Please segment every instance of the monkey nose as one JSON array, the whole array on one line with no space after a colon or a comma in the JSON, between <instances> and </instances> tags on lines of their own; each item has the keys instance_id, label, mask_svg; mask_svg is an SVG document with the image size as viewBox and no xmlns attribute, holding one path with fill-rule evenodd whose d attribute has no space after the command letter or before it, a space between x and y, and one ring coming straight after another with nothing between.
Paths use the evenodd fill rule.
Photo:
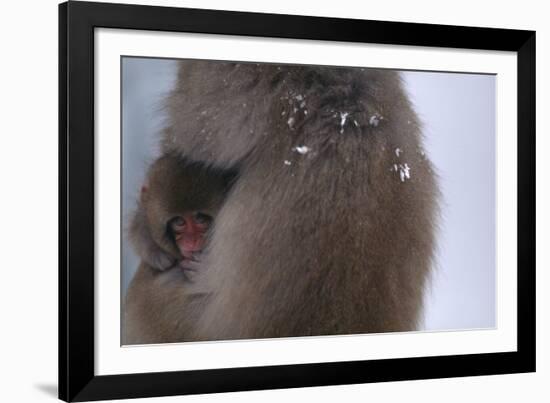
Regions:
<instances>
[{"instance_id":1,"label":"monkey nose","mask_svg":"<svg viewBox=\"0 0 550 403\"><path fill-rule=\"evenodd\" d=\"M195 238L197 239L192 239L187 241L186 244L187 250L195 252L198 251L200 251L202 247L202 240L199 238Z\"/></svg>"}]
</instances>

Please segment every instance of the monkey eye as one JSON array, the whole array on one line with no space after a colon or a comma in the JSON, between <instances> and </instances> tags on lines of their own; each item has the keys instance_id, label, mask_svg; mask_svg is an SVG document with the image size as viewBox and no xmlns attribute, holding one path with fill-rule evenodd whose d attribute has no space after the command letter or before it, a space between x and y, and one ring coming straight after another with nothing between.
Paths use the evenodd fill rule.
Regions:
<instances>
[{"instance_id":1,"label":"monkey eye","mask_svg":"<svg viewBox=\"0 0 550 403\"><path fill-rule=\"evenodd\" d=\"M178 216L173 218L172 218L168 223L169 228L175 231L176 231L180 230L184 228L186 224L184 218L180 216Z\"/></svg>"},{"instance_id":2,"label":"monkey eye","mask_svg":"<svg viewBox=\"0 0 550 403\"><path fill-rule=\"evenodd\" d=\"M194 216L194 218L197 224L208 225L213 221L213 219L210 215L204 214L206 213L197 212Z\"/></svg>"}]
</instances>

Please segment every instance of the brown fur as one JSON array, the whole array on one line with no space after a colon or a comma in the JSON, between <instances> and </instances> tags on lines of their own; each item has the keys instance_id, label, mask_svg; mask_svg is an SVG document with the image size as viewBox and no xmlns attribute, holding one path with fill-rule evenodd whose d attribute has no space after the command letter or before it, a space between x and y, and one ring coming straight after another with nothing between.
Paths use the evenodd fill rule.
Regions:
<instances>
[{"instance_id":1,"label":"brown fur","mask_svg":"<svg viewBox=\"0 0 550 403\"><path fill-rule=\"evenodd\" d=\"M176 342L190 339L202 304L207 301L209 296L207 292L197 287L181 269L175 268L164 271L160 271L142 262L133 278L126 297L123 338L123 344L139 344Z\"/></svg>"},{"instance_id":2,"label":"brown fur","mask_svg":"<svg viewBox=\"0 0 550 403\"><path fill-rule=\"evenodd\" d=\"M438 192L432 167L423 150L419 122L403 89L399 73L387 70L300 66L288 66L181 61L177 85L167 101L170 125L163 136L163 150L220 169L239 168L239 175L217 215L209 246L195 285L209 295L189 307L185 290L170 297L179 328L186 330L172 339L177 341L322 335L415 330L421 313L422 300L433 257ZM165 292L156 283L143 280L141 293L132 283L128 301L156 299ZM147 318L133 319L145 326Z\"/></svg>"}]
</instances>

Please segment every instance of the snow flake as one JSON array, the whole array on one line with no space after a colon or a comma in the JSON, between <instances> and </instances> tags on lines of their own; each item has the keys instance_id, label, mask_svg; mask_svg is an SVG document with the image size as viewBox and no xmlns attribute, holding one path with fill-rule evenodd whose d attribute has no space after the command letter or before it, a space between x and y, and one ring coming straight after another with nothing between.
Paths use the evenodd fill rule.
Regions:
<instances>
[{"instance_id":1,"label":"snow flake","mask_svg":"<svg viewBox=\"0 0 550 403\"><path fill-rule=\"evenodd\" d=\"M293 149L291 150L298 152L298 153L303 155L307 153L311 150L310 148L304 145L305 146L299 146L293 147Z\"/></svg>"},{"instance_id":2,"label":"snow flake","mask_svg":"<svg viewBox=\"0 0 550 403\"><path fill-rule=\"evenodd\" d=\"M293 129L294 127L295 120L294 117L290 117L287 121L287 123L290 129Z\"/></svg>"},{"instance_id":3,"label":"snow flake","mask_svg":"<svg viewBox=\"0 0 550 403\"><path fill-rule=\"evenodd\" d=\"M405 182L405 180L407 180L411 178L410 168L407 163L403 163L405 164L393 164L392 170L399 173L399 175L401 182Z\"/></svg>"},{"instance_id":4,"label":"snow flake","mask_svg":"<svg viewBox=\"0 0 550 403\"><path fill-rule=\"evenodd\" d=\"M346 123L347 117L349 116L349 112L341 112L339 113L340 119L340 128L341 126L340 133L342 134L344 131L344 126Z\"/></svg>"},{"instance_id":5,"label":"snow flake","mask_svg":"<svg viewBox=\"0 0 550 403\"><path fill-rule=\"evenodd\" d=\"M377 127L379 123L382 118L380 115L376 114L375 114L371 116L369 120L369 124L372 126Z\"/></svg>"}]
</instances>

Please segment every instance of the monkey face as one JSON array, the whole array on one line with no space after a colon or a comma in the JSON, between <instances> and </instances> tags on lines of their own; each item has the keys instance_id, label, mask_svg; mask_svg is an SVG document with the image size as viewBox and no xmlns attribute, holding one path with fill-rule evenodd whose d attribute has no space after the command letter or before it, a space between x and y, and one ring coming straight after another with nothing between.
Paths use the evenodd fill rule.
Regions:
<instances>
[{"instance_id":1,"label":"monkey face","mask_svg":"<svg viewBox=\"0 0 550 403\"><path fill-rule=\"evenodd\" d=\"M168 224L168 229L181 254L184 259L195 260L197 254L201 253L204 247L206 235L213 221L212 216L202 212L189 212L171 219Z\"/></svg>"}]
</instances>

